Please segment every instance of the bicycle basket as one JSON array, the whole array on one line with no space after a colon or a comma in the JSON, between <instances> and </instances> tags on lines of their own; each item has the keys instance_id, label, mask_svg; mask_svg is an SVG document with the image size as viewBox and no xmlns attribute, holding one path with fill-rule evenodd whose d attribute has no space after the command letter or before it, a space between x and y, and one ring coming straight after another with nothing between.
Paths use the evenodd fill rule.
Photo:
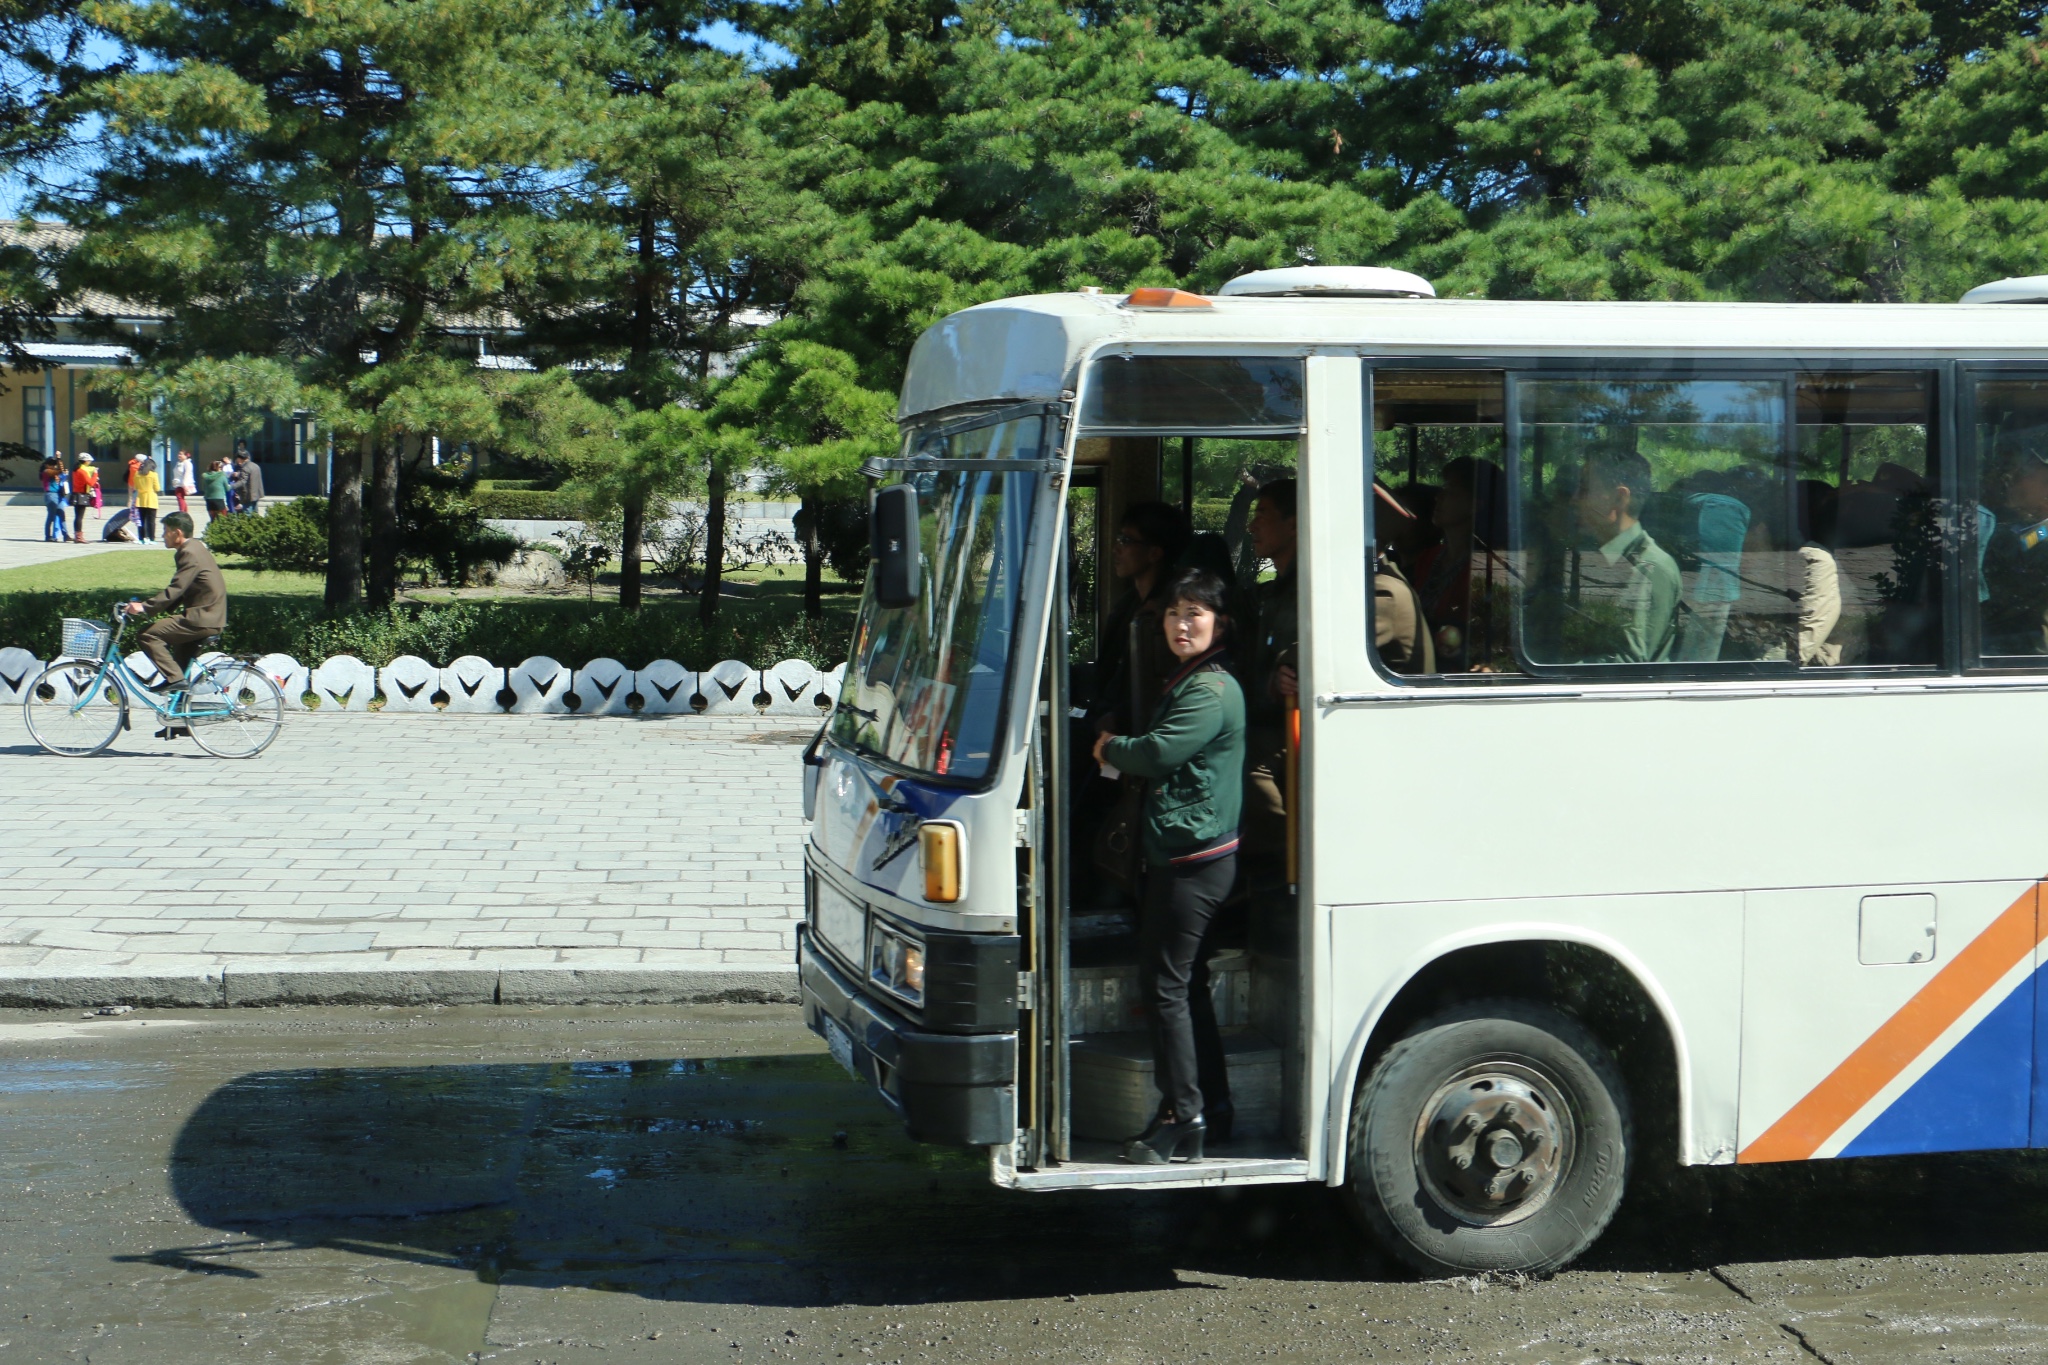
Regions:
<instances>
[{"instance_id":1,"label":"bicycle basket","mask_svg":"<svg viewBox=\"0 0 2048 1365\"><path fill-rule=\"evenodd\" d=\"M74 618L63 618L61 635L62 653L67 657L102 661L106 659L114 638L114 630L105 622Z\"/></svg>"}]
</instances>

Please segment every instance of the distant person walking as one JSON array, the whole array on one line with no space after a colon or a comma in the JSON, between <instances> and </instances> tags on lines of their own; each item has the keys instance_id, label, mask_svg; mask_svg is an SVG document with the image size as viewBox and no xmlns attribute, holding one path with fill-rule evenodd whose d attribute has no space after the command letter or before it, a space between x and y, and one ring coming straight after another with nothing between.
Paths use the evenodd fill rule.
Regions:
<instances>
[{"instance_id":1,"label":"distant person walking","mask_svg":"<svg viewBox=\"0 0 2048 1365\"><path fill-rule=\"evenodd\" d=\"M69 504L69 477L60 458L54 457L43 461L40 472L46 516L44 534L46 542L65 542L70 539L66 527L65 510Z\"/></svg>"},{"instance_id":2,"label":"distant person walking","mask_svg":"<svg viewBox=\"0 0 2048 1365\"><path fill-rule=\"evenodd\" d=\"M210 462L206 472L200 476L200 489L210 518L228 514L229 478L223 467L223 462L217 459Z\"/></svg>"},{"instance_id":3,"label":"distant person walking","mask_svg":"<svg viewBox=\"0 0 2048 1365\"><path fill-rule=\"evenodd\" d=\"M177 452L170 474L170 486L178 505L178 511L189 514L188 496L197 492L198 488L195 478L194 464L189 451L181 450Z\"/></svg>"},{"instance_id":4,"label":"distant person walking","mask_svg":"<svg viewBox=\"0 0 2048 1365\"><path fill-rule=\"evenodd\" d=\"M143 457L138 455L130 457L127 463L127 481L126 485L127 505L130 509L138 508L137 485Z\"/></svg>"},{"instance_id":5,"label":"distant person walking","mask_svg":"<svg viewBox=\"0 0 2048 1365\"><path fill-rule=\"evenodd\" d=\"M139 646L165 680L154 690L167 692L183 688L186 668L210 637L225 629L227 597L220 568L207 545L193 537L193 523L188 514L172 513L164 521L164 542L176 555L175 575L166 589L147 601L124 603L124 611L133 617L179 608L183 614L164 616L143 629L138 638Z\"/></svg>"},{"instance_id":6,"label":"distant person walking","mask_svg":"<svg viewBox=\"0 0 2048 1365\"><path fill-rule=\"evenodd\" d=\"M99 481L92 455L82 452L70 474L71 498L74 510L74 543L85 543L83 528L88 506L95 507L99 505Z\"/></svg>"},{"instance_id":7,"label":"distant person walking","mask_svg":"<svg viewBox=\"0 0 2048 1365\"><path fill-rule=\"evenodd\" d=\"M139 520L138 538L141 543L155 542L160 489L155 459L143 458L131 490L135 512Z\"/></svg>"},{"instance_id":8,"label":"distant person walking","mask_svg":"<svg viewBox=\"0 0 2048 1365\"><path fill-rule=\"evenodd\" d=\"M234 474L231 480L231 488L239 511L251 515L259 514L264 488L260 467L249 455L246 450L236 452Z\"/></svg>"}]
</instances>

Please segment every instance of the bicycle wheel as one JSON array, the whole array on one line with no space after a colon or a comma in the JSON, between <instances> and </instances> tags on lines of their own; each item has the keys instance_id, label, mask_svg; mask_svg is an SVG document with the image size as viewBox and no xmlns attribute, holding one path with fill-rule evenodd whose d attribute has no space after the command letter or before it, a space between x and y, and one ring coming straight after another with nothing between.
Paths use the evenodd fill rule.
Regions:
<instances>
[{"instance_id":1,"label":"bicycle wheel","mask_svg":"<svg viewBox=\"0 0 2048 1365\"><path fill-rule=\"evenodd\" d=\"M178 719L190 729L193 739L207 752L223 758L251 758L262 752L278 736L284 705L282 693L272 679L249 664L237 661L217 662L203 671L188 697L189 714Z\"/></svg>"},{"instance_id":2,"label":"bicycle wheel","mask_svg":"<svg viewBox=\"0 0 2048 1365\"><path fill-rule=\"evenodd\" d=\"M49 752L63 756L87 756L105 749L124 728L128 701L118 681L103 664L79 660L51 664L27 687L23 705L25 721L32 737Z\"/></svg>"}]
</instances>

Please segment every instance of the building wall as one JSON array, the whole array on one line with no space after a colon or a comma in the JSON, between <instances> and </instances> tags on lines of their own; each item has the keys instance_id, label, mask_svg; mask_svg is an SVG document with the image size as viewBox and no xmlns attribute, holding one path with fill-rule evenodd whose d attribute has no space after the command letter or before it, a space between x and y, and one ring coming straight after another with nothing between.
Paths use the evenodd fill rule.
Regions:
<instances>
[{"instance_id":1,"label":"building wall","mask_svg":"<svg viewBox=\"0 0 2048 1365\"><path fill-rule=\"evenodd\" d=\"M30 395L54 397L56 448L64 453L68 464L75 463L76 455L88 445L74 424L88 412L88 389L92 370L85 367L60 367L48 372L16 370L0 367L0 441L40 447L40 438L32 439L27 427L27 417L32 408ZM35 487L39 460L0 460L0 491ZM116 445L111 457L97 457L104 487L126 486L126 456L135 453L135 448Z\"/></svg>"}]
</instances>

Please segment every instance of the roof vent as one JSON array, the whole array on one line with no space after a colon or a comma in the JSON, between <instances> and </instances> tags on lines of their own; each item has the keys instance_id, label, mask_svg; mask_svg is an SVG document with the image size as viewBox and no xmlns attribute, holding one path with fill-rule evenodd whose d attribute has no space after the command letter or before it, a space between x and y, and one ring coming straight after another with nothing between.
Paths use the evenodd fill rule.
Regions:
<instances>
[{"instance_id":1,"label":"roof vent","mask_svg":"<svg viewBox=\"0 0 2048 1365\"><path fill-rule=\"evenodd\" d=\"M1964 294L1960 302L1968 304L2037 304L2048 303L2048 275L2010 278L1981 285Z\"/></svg>"},{"instance_id":2,"label":"roof vent","mask_svg":"<svg viewBox=\"0 0 2048 1365\"><path fill-rule=\"evenodd\" d=\"M1408 272L1379 267L1341 266L1310 266L1257 271L1237 277L1222 286L1218 293L1222 297L1288 297L1435 298L1434 288L1427 280Z\"/></svg>"}]
</instances>

